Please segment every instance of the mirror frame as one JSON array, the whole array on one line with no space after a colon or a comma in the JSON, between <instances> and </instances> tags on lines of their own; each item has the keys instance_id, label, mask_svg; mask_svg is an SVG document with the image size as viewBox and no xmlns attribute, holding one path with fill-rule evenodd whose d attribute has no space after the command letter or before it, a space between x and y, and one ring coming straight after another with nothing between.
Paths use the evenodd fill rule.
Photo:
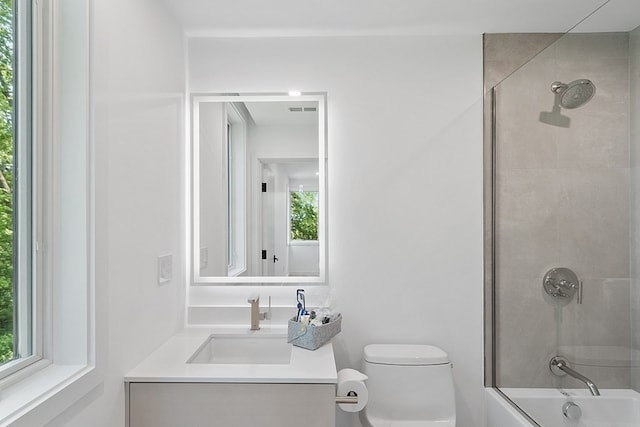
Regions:
<instances>
[{"instance_id":1,"label":"mirror frame","mask_svg":"<svg viewBox=\"0 0 640 427\"><path fill-rule=\"evenodd\" d=\"M188 181L190 185L188 192L191 198L191 213L187 217L191 242L189 250L191 258L191 285L199 286L229 284L239 284L278 283L284 284L313 283L324 284L326 276L327 243L326 174L327 161L326 148L327 142L326 97L326 93L304 93L297 96L293 96L286 93L274 94L191 94L191 102L190 153L189 158L191 171ZM200 276L200 204L199 131L199 107L201 103L214 102L290 102L292 101L314 101L318 103L318 165L319 193L318 197L319 207L318 233L319 255L319 276Z\"/></svg>"}]
</instances>

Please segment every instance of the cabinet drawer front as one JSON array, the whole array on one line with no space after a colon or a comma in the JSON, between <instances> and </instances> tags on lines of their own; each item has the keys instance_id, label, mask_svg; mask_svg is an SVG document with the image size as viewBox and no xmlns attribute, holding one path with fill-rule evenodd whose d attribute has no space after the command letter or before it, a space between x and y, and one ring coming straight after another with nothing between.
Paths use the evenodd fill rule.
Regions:
<instances>
[{"instance_id":1,"label":"cabinet drawer front","mask_svg":"<svg viewBox=\"0 0 640 427\"><path fill-rule=\"evenodd\" d=\"M211 426L222 427L259 425L263 427L298 427L302 425L309 427L328 427L335 426L335 384L268 384L206 383L131 383L129 390L129 427L198 427Z\"/></svg>"}]
</instances>

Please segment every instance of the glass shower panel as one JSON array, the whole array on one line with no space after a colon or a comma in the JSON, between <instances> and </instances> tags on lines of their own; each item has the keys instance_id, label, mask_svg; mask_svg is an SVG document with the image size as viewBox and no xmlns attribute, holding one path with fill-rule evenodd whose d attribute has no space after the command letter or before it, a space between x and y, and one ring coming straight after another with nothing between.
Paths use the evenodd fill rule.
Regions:
<instances>
[{"instance_id":1,"label":"glass shower panel","mask_svg":"<svg viewBox=\"0 0 640 427\"><path fill-rule=\"evenodd\" d=\"M489 216L490 226L490 280L493 321L489 342L493 355L489 381L539 425L546 427L569 425L640 425L640 2L610 0L586 20L565 35L518 34L516 38L521 45L549 45L491 90L491 155L486 155L491 167ZM493 63L500 65L494 56L499 43L491 46ZM511 61L512 52L506 49L505 61Z\"/></svg>"},{"instance_id":2,"label":"glass shower panel","mask_svg":"<svg viewBox=\"0 0 640 427\"><path fill-rule=\"evenodd\" d=\"M632 285L632 270L630 253L636 251L632 216L637 189L632 183L640 182L640 175L632 166L640 162L640 156L629 144L638 137L637 113L637 90L638 32L576 32L564 35L496 87L494 93L494 243L495 383L503 390L513 388L555 388L588 390L583 382L569 376L555 376L549 368L550 360L559 355L566 358L570 367L592 380L601 389L628 389L637 382L631 375L638 361L636 350L640 336L633 325L638 324L640 293ZM548 293L543 285L546 273L559 268L571 269L577 278L547 281Z\"/></svg>"},{"instance_id":3,"label":"glass shower panel","mask_svg":"<svg viewBox=\"0 0 640 427\"><path fill-rule=\"evenodd\" d=\"M631 270L631 351L632 366L631 371L631 386L635 391L640 392L640 25L629 33L630 79L630 164L631 186L630 192L631 204L631 260L630 264Z\"/></svg>"}]
</instances>

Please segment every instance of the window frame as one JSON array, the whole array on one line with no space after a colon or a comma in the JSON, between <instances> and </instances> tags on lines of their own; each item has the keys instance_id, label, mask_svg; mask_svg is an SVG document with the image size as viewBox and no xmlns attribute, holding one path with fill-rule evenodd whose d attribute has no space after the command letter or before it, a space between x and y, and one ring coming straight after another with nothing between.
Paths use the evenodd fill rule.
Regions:
<instances>
[{"instance_id":1,"label":"window frame","mask_svg":"<svg viewBox=\"0 0 640 427\"><path fill-rule=\"evenodd\" d=\"M45 425L55 418L104 381L104 354L105 314L95 306L97 300L106 298L104 287L96 285L95 268L95 174L93 88L92 28L93 2L82 0L15 0L31 4L32 14L30 36L33 40L32 55L32 123L29 128L34 142L32 179L38 193L33 219L33 268L37 269L33 300L35 357L31 363L0 380L3 397L0 401L0 425Z\"/></svg>"},{"instance_id":2,"label":"window frame","mask_svg":"<svg viewBox=\"0 0 640 427\"><path fill-rule=\"evenodd\" d=\"M13 218L14 240L13 245L14 275L13 279L14 313L14 359L0 365L0 381L7 379L16 373L42 359L42 325L38 301L42 288L39 279L36 251L37 219L41 205L38 201L40 190L38 183L42 181L34 164L38 148L33 129L34 123L34 57L33 32L36 27L34 20L33 6L31 2L13 0L13 27L14 39L13 60L14 102L12 114L13 118L14 171L13 192L14 203Z\"/></svg>"}]
</instances>

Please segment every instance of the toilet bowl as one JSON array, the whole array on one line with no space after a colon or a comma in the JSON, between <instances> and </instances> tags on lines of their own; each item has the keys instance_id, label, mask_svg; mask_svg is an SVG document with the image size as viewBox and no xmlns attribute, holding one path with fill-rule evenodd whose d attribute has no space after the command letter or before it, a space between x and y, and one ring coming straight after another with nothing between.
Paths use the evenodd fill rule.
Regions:
<instances>
[{"instance_id":1,"label":"toilet bowl","mask_svg":"<svg viewBox=\"0 0 640 427\"><path fill-rule=\"evenodd\" d=\"M366 383L369 394L367 406L360 413L360 420L364 427L455 427L456 418L452 366L446 353L438 347L427 345L387 344L371 344L364 347L363 373L369 377Z\"/></svg>"}]
</instances>

